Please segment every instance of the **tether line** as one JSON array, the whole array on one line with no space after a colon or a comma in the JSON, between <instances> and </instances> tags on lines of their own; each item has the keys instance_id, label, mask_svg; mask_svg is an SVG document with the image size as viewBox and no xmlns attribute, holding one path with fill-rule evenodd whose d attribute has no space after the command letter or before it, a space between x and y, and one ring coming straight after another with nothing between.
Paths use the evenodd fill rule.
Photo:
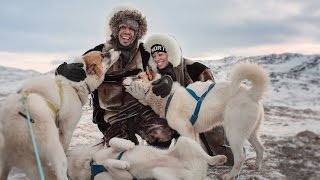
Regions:
<instances>
[{"instance_id":1,"label":"tether line","mask_svg":"<svg viewBox=\"0 0 320 180\"><path fill-rule=\"evenodd\" d=\"M39 172L39 175L41 180L45 180L45 179L41 163L37 147L34 132L32 126L31 119L26 103L26 98L27 100L28 93L22 93L22 103L24 107L26 114L27 118L27 122L29 127L31 137L34 150L37 164Z\"/></svg>"}]
</instances>

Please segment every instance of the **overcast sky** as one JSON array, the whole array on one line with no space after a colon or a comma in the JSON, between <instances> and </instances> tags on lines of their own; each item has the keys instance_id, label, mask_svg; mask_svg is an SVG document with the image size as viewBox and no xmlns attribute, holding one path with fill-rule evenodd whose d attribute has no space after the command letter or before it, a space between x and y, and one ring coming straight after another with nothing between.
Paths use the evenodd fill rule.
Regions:
<instances>
[{"instance_id":1,"label":"overcast sky","mask_svg":"<svg viewBox=\"0 0 320 180\"><path fill-rule=\"evenodd\" d=\"M188 1L184 0L161 0L157 1L145 0L133 0L129 1L113 0L96 0L92 1L86 0L56 0L52 1L34 0L23 1L19 0L2 0L0 4L0 65L28 69L33 69L44 73L54 68L63 61L69 61L73 58L80 55L89 49L105 41L105 24L108 13L114 6L128 2L141 10L147 16L148 26L148 33L157 32L168 33L176 37L182 48L184 56L194 58L216 59L228 56L247 56L289 52L308 54L320 54L320 0L229 0L225 1L211 0Z\"/></svg>"}]
</instances>

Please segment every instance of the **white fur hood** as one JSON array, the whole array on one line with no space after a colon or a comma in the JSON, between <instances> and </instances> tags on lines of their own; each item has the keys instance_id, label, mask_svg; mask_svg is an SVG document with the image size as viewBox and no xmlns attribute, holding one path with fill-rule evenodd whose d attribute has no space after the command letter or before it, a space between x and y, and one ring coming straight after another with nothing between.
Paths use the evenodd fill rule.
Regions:
<instances>
[{"instance_id":1,"label":"white fur hood","mask_svg":"<svg viewBox=\"0 0 320 180\"><path fill-rule=\"evenodd\" d=\"M148 36L145 41L144 46L147 52L149 52L151 55L151 47L156 44L159 44L165 47L168 57L169 62L174 66L172 67L176 67L181 64L182 58L182 52L180 47L178 43L174 37L168 34L164 34L156 33L158 34L153 34ZM152 56L150 56L149 63L149 65L153 68L151 69L156 69L156 64L153 60Z\"/></svg>"}]
</instances>

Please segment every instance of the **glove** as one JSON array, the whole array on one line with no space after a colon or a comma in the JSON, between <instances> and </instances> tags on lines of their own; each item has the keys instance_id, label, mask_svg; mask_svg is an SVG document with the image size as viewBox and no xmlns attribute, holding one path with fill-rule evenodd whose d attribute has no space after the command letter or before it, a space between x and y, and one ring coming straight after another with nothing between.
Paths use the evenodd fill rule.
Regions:
<instances>
[{"instance_id":1,"label":"glove","mask_svg":"<svg viewBox=\"0 0 320 180\"><path fill-rule=\"evenodd\" d=\"M125 91L129 93L141 103L144 105L147 105L147 102L145 100L145 92L143 86L137 82L132 82L130 86L125 86Z\"/></svg>"},{"instance_id":2,"label":"glove","mask_svg":"<svg viewBox=\"0 0 320 180\"><path fill-rule=\"evenodd\" d=\"M70 80L75 82L79 82L85 79L86 78L86 74L83 68L83 63L73 63L67 64L65 61L63 64L59 65L57 69L56 70L55 74L57 75L61 75Z\"/></svg>"},{"instance_id":3,"label":"glove","mask_svg":"<svg viewBox=\"0 0 320 180\"><path fill-rule=\"evenodd\" d=\"M153 87L152 90L154 94L158 96L160 95L162 98L168 96L170 94L172 87L173 82L172 78L168 75L165 75L161 77L162 78L153 82L152 83Z\"/></svg>"}]
</instances>

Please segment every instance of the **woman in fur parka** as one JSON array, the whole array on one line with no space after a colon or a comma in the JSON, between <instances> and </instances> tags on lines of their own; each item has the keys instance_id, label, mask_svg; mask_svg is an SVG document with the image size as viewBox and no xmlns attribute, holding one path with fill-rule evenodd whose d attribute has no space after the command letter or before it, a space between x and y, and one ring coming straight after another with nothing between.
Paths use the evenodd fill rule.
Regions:
<instances>
[{"instance_id":1,"label":"woman in fur parka","mask_svg":"<svg viewBox=\"0 0 320 180\"><path fill-rule=\"evenodd\" d=\"M178 82L185 87L192 83L196 81L205 81L210 80L214 81L214 77L210 69L206 66L198 62L193 61L182 56L182 51L178 43L174 37L167 34L153 34L146 38L144 45L145 48L151 55L148 63L154 71L158 72L163 75L169 75L173 80ZM226 155L228 160L227 164L233 164L233 156L230 148L226 148L226 143L227 143L223 128L221 127L217 127L208 132L200 134L201 141L206 148L207 152L212 155L218 154L222 154Z\"/></svg>"}]
</instances>

